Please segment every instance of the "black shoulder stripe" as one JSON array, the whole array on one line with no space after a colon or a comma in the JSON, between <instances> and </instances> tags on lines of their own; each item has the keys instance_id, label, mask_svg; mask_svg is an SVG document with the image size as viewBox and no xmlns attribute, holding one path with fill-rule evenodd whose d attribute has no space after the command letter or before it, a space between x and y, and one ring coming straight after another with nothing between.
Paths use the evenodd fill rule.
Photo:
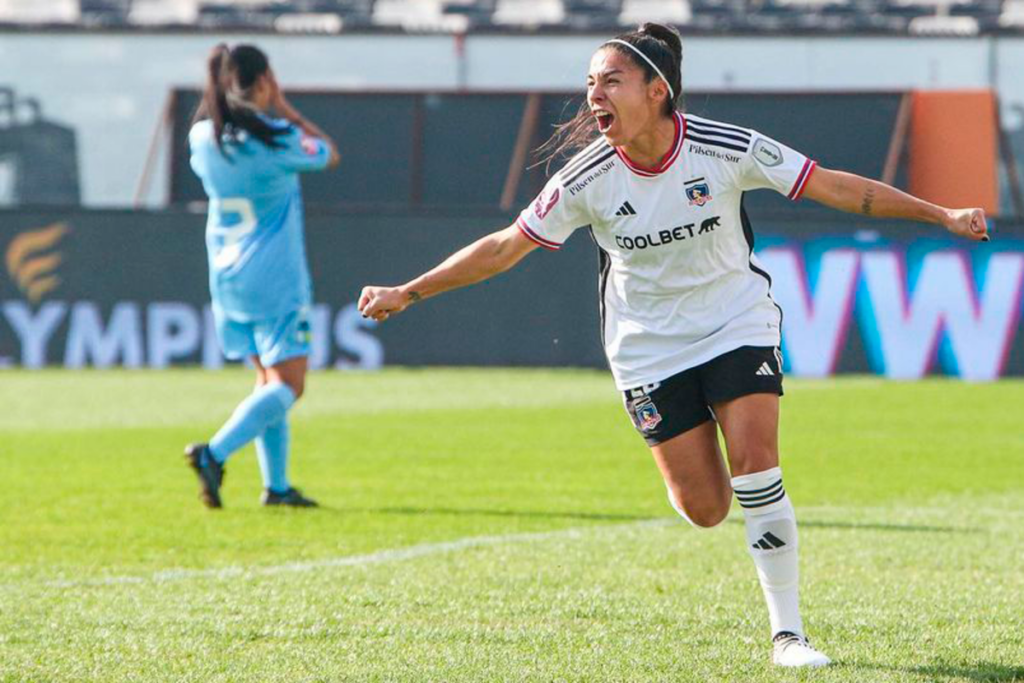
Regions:
<instances>
[{"instance_id":1,"label":"black shoulder stripe","mask_svg":"<svg viewBox=\"0 0 1024 683\"><path fill-rule=\"evenodd\" d=\"M729 132L739 134L749 138L751 133L747 130L726 124L704 120L697 120L689 117L688 122L698 126L702 126L706 128L718 129L724 132Z\"/></svg>"},{"instance_id":2,"label":"black shoulder stripe","mask_svg":"<svg viewBox=\"0 0 1024 683\"><path fill-rule=\"evenodd\" d=\"M596 146L584 150L569 160L559 172L570 172L575 168L577 168L584 164L598 153L600 146Z\"/></svg>"},{"instance_id":3,"label":"black shoulder stripe","mask_svg":"<svg viewBox=\"0 0 1024 683\"><path fill-rule=\"evenodd\" d=\"M611 157L615 156L616 153L614 149L610 149L607 153L594 159L591 163L577 172L571 177L563 179L564 184L567 185L573 182L582 175Z\"/></svg>"},{"instance_id":4,"label":"black shoulder stripe","mask_svg":"<svg viewBox=\"0 0 1024 683\"><path fill-rule=\"evenodd\" d=\"M748 148L746 145L741 146L737 144L727 142L720 140L715 140L688 134L687 136L687 140L704 145L721 147L741 152L746 152Z\"/></svg>"},{"instance_id":5,"label":"black shoulder stripe","mask_svg":"<svg viewBox=\"0 0 1024 683\"><path fill-rule=\"evenodd\" d=\"M568 170L575 166L578 166L586 160L601 150L607 143L603 138L599 138L590 144L571 158L560 171Z\"/></svg>"},{"instance_id":6,"label":"black shoulder stripe","mask_svg":"<svg viewBox=\"0 0 1024 683\"><path fill-rule=\"evenodd\" d=\"M694 123L691 126L691 130L708 137L716 137L728 140L731 140L743 143L750 143L750 136L736 133L729 133L718 131L714 129L704 127Z\"/></svg>"},{"instance_id":7,"label":"black shoulder stripe","mask_svg":"<svg viewBox=\"0 0 1024 683\"><path fill-rule=\"evenodd\" d=\"M604 150L608 148L606 141L602 140L602 144L596 146L592 149L586 150L566 164L558 173L564 177L575 172L598 156Z\"/></svg>"}]
</instances>

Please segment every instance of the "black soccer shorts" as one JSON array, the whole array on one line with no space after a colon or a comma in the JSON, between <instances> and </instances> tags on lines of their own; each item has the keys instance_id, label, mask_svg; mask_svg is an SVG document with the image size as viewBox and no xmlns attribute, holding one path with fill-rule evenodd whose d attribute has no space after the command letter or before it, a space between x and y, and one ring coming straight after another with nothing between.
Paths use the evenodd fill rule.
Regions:
<instances>
[{"instance_id":1,"label":"black soccer shorts","mask_svg":"<svg viewBox=\"0 0 1024 683\"><path fill-rule=\"evenodd\" d=\"M751 394L764 393L783 395L782 356L777 348L744 346L656 383L624 391L624 401L627 412L637 430L649 446L657 445L714 418L711 405Z\"/></svg>"}]
</instances>

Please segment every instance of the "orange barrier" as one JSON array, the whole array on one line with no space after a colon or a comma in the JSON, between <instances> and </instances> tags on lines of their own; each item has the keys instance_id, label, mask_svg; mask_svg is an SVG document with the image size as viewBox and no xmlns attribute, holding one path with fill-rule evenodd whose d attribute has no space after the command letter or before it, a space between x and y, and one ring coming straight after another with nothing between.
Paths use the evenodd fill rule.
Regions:
<instances>
[{"instance_id":1,"label":"orange barrier","mask_svg":"<svg viewBox=\"0 0 1024 683\"><path fill-rule=\"evenodd\" d=\"M989 90L967 90L963 91L914 91L909 146L909 192L929 201L951 207L981 207L991 214L997 213L999 207L997 105L995 94Z\"/></svg>"}]
</instances>

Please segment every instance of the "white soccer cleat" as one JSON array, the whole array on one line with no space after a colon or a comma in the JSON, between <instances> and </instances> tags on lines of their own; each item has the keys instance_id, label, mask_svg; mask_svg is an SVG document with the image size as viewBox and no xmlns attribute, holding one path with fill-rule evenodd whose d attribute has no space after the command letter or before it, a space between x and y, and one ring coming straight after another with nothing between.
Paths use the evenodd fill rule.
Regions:
<instances>
[{"instance_id":1,"label":"white soccer cleat","mask_svg":"<svg viewBox=\"0 0 1024 683\"><path fill-rule=\"evenodd\" d=\"M831 664L831 660L825 655L812 647L804 637L791 632L783 631L775 635L773 639L773 664L784 667L822 667Z\"/></svg>"}]
</instances>

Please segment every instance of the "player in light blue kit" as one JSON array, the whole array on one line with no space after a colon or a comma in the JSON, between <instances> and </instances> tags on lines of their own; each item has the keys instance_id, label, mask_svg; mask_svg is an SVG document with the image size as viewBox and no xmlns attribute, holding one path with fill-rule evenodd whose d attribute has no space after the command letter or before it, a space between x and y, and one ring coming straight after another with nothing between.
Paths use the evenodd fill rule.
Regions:
<instances>
[{"instance_id":1,"label":"player in light blue kit","mask_svg":"<svg viewBox=\"0 0 1024 683\"><path fill-rule=\"evenodd\" d=\"M316 503L291 486L287 476L289 444L288 410L303 393L310 339L308 316L312 296L303 235L303 212L298 173L334 167L340 160L332 140L295 110L284 97L264 53L254 46L217 46L208 60L208 82L190 134L191 166L202 182L210 203L206 234L212 304L219 341L229 359L251 358L257 373L256 387L207 444L190 444L184 454L199 478L201 500L210 508L222 507L220 492L226 459L254 438L264 485L262 504L312 508Z\"/></svg>"}]
</instances>

